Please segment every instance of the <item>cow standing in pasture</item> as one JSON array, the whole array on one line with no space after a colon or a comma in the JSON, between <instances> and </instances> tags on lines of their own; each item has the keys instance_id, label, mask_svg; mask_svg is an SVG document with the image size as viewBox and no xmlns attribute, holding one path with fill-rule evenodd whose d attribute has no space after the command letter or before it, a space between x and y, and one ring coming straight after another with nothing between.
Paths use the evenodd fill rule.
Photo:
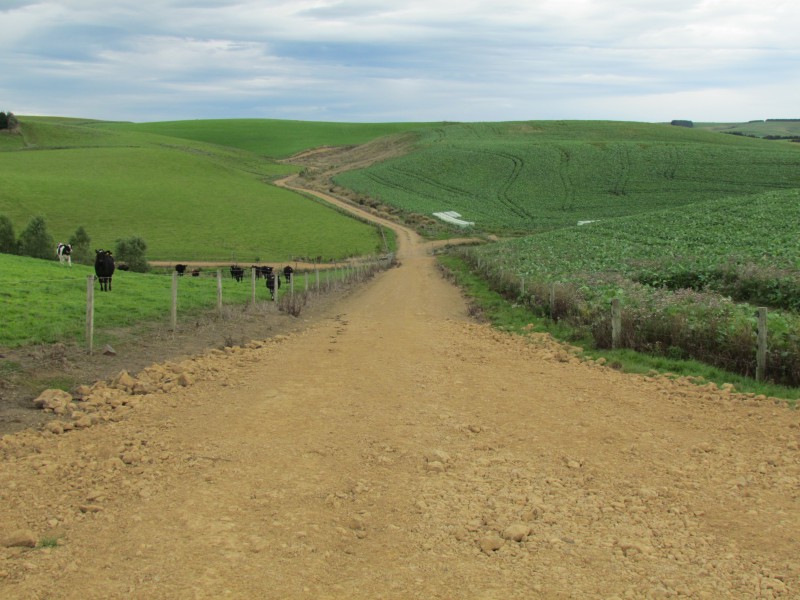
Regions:
<instances>
[{"instance_id":1,"label":"cow standing in pasture","mask_svg":"<svg viewBox=\"0 0 800 600\"><path fill-rule=\"evenodd\" d=\"M276 276L273 270L273 267L269 266L265 267L266 271L265 278L266 282L266 286L270 293L271 299L274 300L278 290L281 284L279 276Z\"/></svg>"},{"instance_id":2,"label":"cow standing in pasture","mask_svg":"<svg viewBox=\"0 0 800 600\"><path fill-rule=\"evenodd\" d=\"M115 268L115 262L110 250L96 249L95 270L96 275L99 280L101 291L111 291L112 287L112 278Z\"/></svg>"},{"instance_id":3,"label":"cow standing in pasture","mask_svg":"<svg viewBox=\"0 0 800 600\"><path fill-rule=\"evenodd\" d=\"M252 265L251 268L255 273L256 280L257 279L262 277L266 278L267 272L272 267L264 266L260 266Z\"/></svg>"},{"instance_id":4,"label":"cow standing in pasture","mask_svg":"<svg viewBox=\"0 0 800 600\"><path fill-rule=\"evenodd\" d=\"M175 266L175 270L178 274L179 276L183 276L187 268L187 264L176 264Z\"/></svg>"},{"instance_id":5,"label":"cow standing in pasture","mask_svg":"<svg viewBox=\"0 0 800 600\"><path fill-rule=\"evenodd\" d=\"M194 268L191 272L191 276L194 277L199 277L200 275L200 268Z\"/></svg>"},{"instance_id":6,"label":"cow standing in pasture","mask_svg":"<svg viewBox=\"0 0 800 600\"><path fill-rule=\"evenodd\" d=\"M238 282L242 282L244 274L244 269L237 265L231 265L230 270L231 276Z\"/></svg>"},{"instance_id":7,"label":"cow standing in pasture","mask_svg":"<svg viewBox=\"0 0 800 600\"><path fill-rule=\"evenodd\" d=\"M292 275L294 271L293 267L289 265L288 265L284 267L283 272L285 280L285 281L288 285L291 281Z\"/></svg>"},{"instance_id":8,"label":"cow standing in pasture","mask_svg":"<svg viewBox=\"0 0 800 600\"><path fill-rule=\"evenodd\" d=\"M71 267L71 258L72 246L69 244L58 243L56 253L60 263L63 264L66 262Z\"/></svg>"}]
</instances>

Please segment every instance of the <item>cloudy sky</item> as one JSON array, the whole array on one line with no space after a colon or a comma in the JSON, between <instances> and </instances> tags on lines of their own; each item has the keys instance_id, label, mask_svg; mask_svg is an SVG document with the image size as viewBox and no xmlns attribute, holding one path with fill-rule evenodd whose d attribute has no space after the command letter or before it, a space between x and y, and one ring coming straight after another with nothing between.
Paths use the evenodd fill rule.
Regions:
<instances>
[{"instance_id":1,"label":"cloudy sky","mask_svg":"<svg viewBox=\"0 0 800 600\"><path fill-rule=\"evenodd\" d=\"M722 121L800 117L800 2L794 0L345 0L0 0L0 109L22 115L55 115L141 122L203 118L265 118L365 122L408 121L494 121L540 119L607 119L656 122L669 120Z\"/></svg>"}]
</instances>

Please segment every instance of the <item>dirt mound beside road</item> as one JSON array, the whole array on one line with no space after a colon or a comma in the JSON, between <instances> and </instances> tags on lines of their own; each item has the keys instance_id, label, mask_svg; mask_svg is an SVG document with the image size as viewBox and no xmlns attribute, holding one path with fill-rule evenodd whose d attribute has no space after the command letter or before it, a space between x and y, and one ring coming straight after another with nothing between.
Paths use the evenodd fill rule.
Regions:
<instances>
[{"instance_id":1,"label":"dirt mound beside road","mask_svg":"<svg viewBox=\"0 0 800 600\"><path fill-rule=\"evenodd\" d=\"M200 355L153 370L186 377L170 390L133 395L131 382L107 392L100 386L76 407L98 423L61 434L31 431L0 440L0 594L4 598L614 598L791 598L800 596L800 413L764 400L677 380L626 375L580 357L547 337L518 338L469 321L460 293L440 277L425 247L409 232L403 233L402 267L391 269L338 305L336 313L302 331L235 348Z\"/></svg>"}]
</instances>

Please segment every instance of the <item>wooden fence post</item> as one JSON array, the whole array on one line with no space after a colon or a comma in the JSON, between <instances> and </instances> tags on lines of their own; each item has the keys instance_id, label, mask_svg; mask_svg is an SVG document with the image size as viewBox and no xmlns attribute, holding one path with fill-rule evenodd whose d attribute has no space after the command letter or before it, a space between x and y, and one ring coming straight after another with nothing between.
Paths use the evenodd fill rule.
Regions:
<instances>
[{"instance_id":1,"label":"wooden fence post","mask_svg":"<svg viewBox=\"0 0 800 600\"><path fill-rule=\"evenodd\" d=\"M87 295L86 318L86 335L87 349L89 354L93 354L93 341L94 319L94 281L95 277L92 274L87 277Z\"/></svg>"},{"instance_id":2,"label":"wooden fence post","mask_svg":"<svg viewBox=\"0 0 800 600\"><path fill-rule=\"evenodd\" d=\"M217 308L220 314L222 314L222 273L221 269L217 269Z\"/></svg>"},{"instance_id":3,"label":"wooden fence post","mask_svg":"<svg viewBox=\"0 0 800 600\"><path fill-rule=\"evenodd\" d=\"M177 308L178 286L178 273L173 271L172 276L172 290L171 313L171 326L174 333L177 327Z\"/></svg>"},{"instance_id":4,"label":"wooden fence post","mask_svg":"<svg viewBox=\"0 0 800 600\"><path fill-rule=\"evenodd\" d=\"M764 381L766 374L767 352L767 335L768 331L767 324L767 307L759 307L757 310L758 325L757 336L757 358L756 377L757 381Z\"/></svg>"},{"instance_id":5,"label":"wooden fence post","mask_svg":"<svg viewBox=\"0 0 800 600\"><path fill-rule=\"evenodd\" d=\"M294 294L294 274L290 272L289 277L290 291L290 295L293 296Z\"/></svg>"},{"instance_id":6,"label":"wooden fence post","mask_svg":"<svg viewBox=\"0 0 800 600\"><path fill-rule=\"evenodd\" d=\"M550 319L554 321L555 311L555 284L551 282L549 292L549 301Z\"/></svg>"},{"instance_id":7,"label":"wooden fence post","mask_svg":"<svg viewBox=\"0 0 800 600\"><path fill-rule=\"evenodd\" d=\"M307 292L309 291L309 274L307 270L304 274L304 279L305 287L304 291Z\"/></svg>"},{"instance_id":8,"label":"wooden fence post","mask_svg":"<svg viewBox=\"0 0 800 600\"><path fill-rule=\"evenodd\" d=\"M619 298L615 298L611 300L612 318L612 349L616 349L620 348L621 342L621 304Z\"/></svg>"},{"instance_id":9,"label":"wooden fence post","mask_svg":"<svg viewBox=\"0 0 800 600\"><path fill-rule=\"evenodd\" d=\"M316 291L319 292L320 288L320 274L318 266L315 263L316 283Z\"/></svg>"},{"instance_id":10,"label":"wooden fence post","mask_svg":"<svg viewBox=\"0 0 800 600\"><path fill-rule=\"evenodd\" d=\"M251 304L255 306L256 300L256 269L251 267Z\"/></svg>"}]
</instances>

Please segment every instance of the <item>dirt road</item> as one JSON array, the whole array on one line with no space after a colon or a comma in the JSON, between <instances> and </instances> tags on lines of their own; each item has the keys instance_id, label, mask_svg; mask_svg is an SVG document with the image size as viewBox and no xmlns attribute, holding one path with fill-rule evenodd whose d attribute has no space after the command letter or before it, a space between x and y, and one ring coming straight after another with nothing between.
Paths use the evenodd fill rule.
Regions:
<instances>
[{"instance_id":1,"label":"dirt road","mask_svg":"<svg viewBox=\"0 0 800 600\"><path fill-rule=\"evenodd\" d=\"M144 370L133 378L98 384L60 418L77 426L64 434L30 430L0 439L0 597L5 598L604 598L800 598L800 413L771 402L675 380L626 375L579 357L545 337L517 338L468 321L460 293L440 277L426 249L411 233L404 233L400 267L386 272L342 302L334 313L304 331Z\"/></svg>"}]
</instances>

